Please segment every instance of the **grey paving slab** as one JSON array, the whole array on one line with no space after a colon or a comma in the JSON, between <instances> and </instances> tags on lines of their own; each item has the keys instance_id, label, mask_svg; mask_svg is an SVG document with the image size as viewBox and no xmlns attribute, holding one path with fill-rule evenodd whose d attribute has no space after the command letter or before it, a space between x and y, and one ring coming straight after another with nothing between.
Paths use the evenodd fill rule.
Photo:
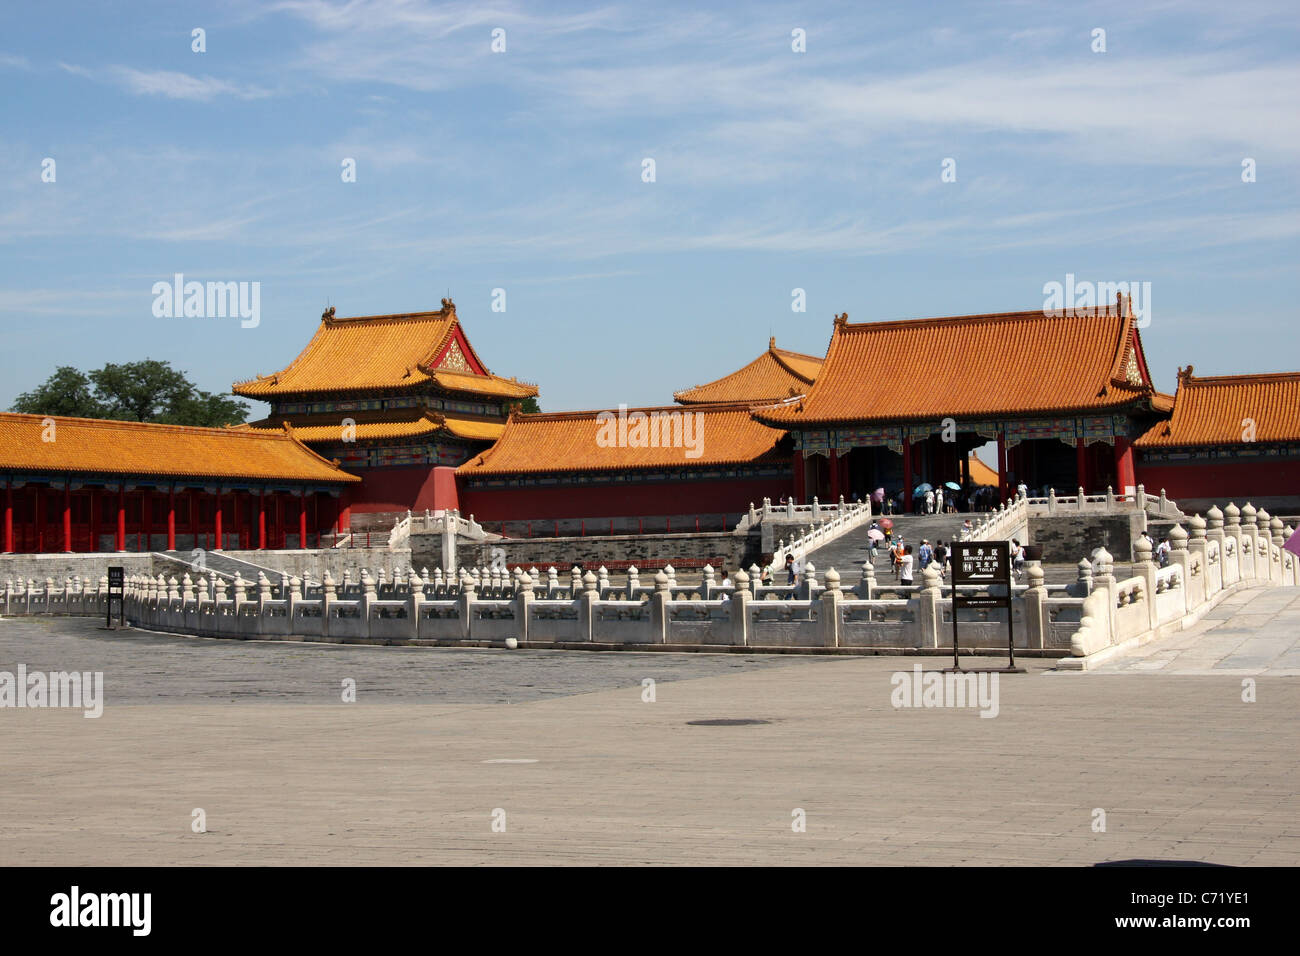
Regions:
<instances>
[{"instance_id":1,"label":"grey paving slab","mask_svg":"<svg viewBox=\"0 0 1300 956\"><path fill-rule=\"evenodd\" d=\"M1086 865L1129 858L1300 865L1300 764L1292 734L1300 710L1300 681L1261 676L1256 703L1244 703L1236 676L1130 672L1124 679L1050 672L1051 661L1029 661L1027 673L1001 678L996 719L962 708L894 708L892 677L916 661L896 658L829 659L483 651L230 643L120 634L104 640L65 620L27 630L0 623L0 670L15 658L46 667L103 664L122 692L96 721L69 710L0 709L0 864L677 864ZM324 692L343 667L364 676L372 701L350 706ZM641 673L664 675L653 704L642 702ZM763 724L700 727L689 720L755 717ZM206 812L208 833L191 832L193 809ZM790 828L795 808L806 811L806 833ZM505 811L506 832L492 832L493 811ZM1097 808L1106 813L1105 832L1092 830Z\"/></svg>"},{"instance_id":2,"label":"grey paving slab","mask_svg":"<svg viewBox=\"0 0 1300 956\"><path fill-rule=\"evenodd\" d=\"M1202 673L1292 675L1300 666L1300 588L1255 588L1233 594L1190 628L1164 637L1111 660L1091 672L1100 674L1157 672L1172 676Z\"/></svg>"}]
</instances>

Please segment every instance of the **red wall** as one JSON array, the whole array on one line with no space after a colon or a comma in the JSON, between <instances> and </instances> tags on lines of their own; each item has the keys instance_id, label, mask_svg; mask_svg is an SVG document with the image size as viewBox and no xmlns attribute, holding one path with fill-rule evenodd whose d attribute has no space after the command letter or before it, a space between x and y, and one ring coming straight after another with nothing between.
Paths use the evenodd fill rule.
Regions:
<instances>
[{"instance_id":1,"label":"red wall","mask_svg":"<svg viewBox=\"0 0 1300 956\"><path fill-rule=\"evenodd\" d=\"M1219 502L1236 501L1239 505L1250 499L1260 499L1272 496L1300 498L1300 460L1260 460L1176 465L1164 463L1152 465L1139 462L1137 476L1148 494L1158 494L1162 487L1171 499L1212 499Z\"/></svg>"},{"instance_id":2,"label":"red wall","mask_svg":"<svg viewBox=\"0 0 1300 956\"><path fill-rule=\"evenodd\" d=\"M461 514L473 514L479 521L729 513L746 511L751 503L759 503L765 495L775 502L793 491L790 477L771 478L663 483L636 485L606 485L575 487L533 487L491 490L476 489L463 484L460 489Z\"/></svg>"},{"instance_id":3,"label":"red wall","mask_svg":"<svg viewBox=\"0 0 1300 956\"><path fill-rule=\"evenodd\" d=\"M364 469L350 468L346 470L363 478L362 484L348 489L348 499L353 513L390 512L410 510L431 510L457 508L457 490L454 467L423 465L419 466Z\"/></svg>"}]
</instances>

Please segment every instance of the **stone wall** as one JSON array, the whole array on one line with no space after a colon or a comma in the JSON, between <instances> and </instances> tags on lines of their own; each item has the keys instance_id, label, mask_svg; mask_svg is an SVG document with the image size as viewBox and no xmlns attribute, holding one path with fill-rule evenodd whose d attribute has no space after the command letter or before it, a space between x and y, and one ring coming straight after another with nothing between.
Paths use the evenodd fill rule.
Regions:
<instances>
[{"instance_id":1,"label":"stone wall","mask_svg":"<svg viewBox=\"0 0 1300 956\"><path fill-rule=\"evenodd\" d=\"M1030 514L1028 518L1028 543L1043 548L1042 560L1046 563L1073 563L1082 555L1088 555L1099 548L1104 548L1121 560L1127 560L1132 554L1132 542L1146 526L1146 512L1136 512L1104 514L1086 512L1075 514L1038 515Z\"/></svg>"},{"instance_id":2,"label":"stone wall","mask_svg":"<svg viewBox=\"0 0 1300 956\"><path fill-rule=\"evenodd\" d=\"M127 575L151 573L153 564L150 554L104 552L95 553L8 554L0 556L0 583L8 579L23 581L33 579L43 583L48 576L61 584L67 577L80 577L96 582L107 573L109 565L124 567Z\"/></svg>"},{"instance_id":3,"label":"stone wall","mask_svg":"<svg viewBox=\"0 0 1300 956\"><path fill-rule=\"evenodd\" d=\"M625 568L629 563L643 569L659 568L669 564L683 568L712 564L717 569L747 567L758 559L758 538L754 536L723 532L662 535L610 535L579 537L504 539L479 542L460 537L457 542L457 564L469 567L489 567L503 559L506 567L526 566L568 568L575 563L594 568L604 565L613 568ZM411 564L417 568L442 568L442 542L440 533L416 533L411 536Z\"/></svg>"}]
</instances>

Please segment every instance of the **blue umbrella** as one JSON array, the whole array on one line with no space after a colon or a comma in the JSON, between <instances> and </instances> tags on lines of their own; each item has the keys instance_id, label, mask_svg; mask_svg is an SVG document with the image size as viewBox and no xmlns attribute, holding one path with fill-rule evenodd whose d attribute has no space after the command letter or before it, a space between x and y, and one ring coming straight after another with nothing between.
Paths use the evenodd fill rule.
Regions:
<instances>
[{"instance_id":1,"label":"blue umbrella","mask_svg":"<svg viewBox=\"0 0 1300 956\"><path fill-rule=\"evenodd\" d=\"M924 482L914 487L914 494L922 494L933 489L933 487L929 482Z\"/></svg>"},{"instance_id":2,"label":"blue umbrella","mask_svg":"<svg viewBox=\"0 0 1300 956\"><path fill-rule=\"evenodd\" d=\"M952 481L947 481L949 482L945 482L945 487L952 490L956 491L960 491L960 485Z\"/></svg>"}]
</instances>

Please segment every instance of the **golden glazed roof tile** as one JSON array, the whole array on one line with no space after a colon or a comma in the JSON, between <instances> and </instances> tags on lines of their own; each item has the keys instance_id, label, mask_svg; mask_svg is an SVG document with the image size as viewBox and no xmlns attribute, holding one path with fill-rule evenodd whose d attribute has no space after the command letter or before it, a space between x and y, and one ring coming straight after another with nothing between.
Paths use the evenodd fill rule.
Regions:
<instances>
[{"instance_id":1,"label":"golden glazed roof tile","mask_svg":"<svg viewBox=\"0 0 1300 956\"><path fill-rule=\"evenodd\" d=\"M0 413L0 470L183 477L246 478L348 483L360 481L308 449L299 439L283 429L264 431L246 427L206 428L51 416L53 431L46 427L47 416Z\"/></svg>"},{"instance_id":2,"label":"golden glazed roof tile","mask_svg":"<svg viewBox=\"0 0 1300 956\"><path fill-rule=\"evenodd\" d=\"M772 337L768 350L746 366L713 382L676 392L673 399L683 404L727 402L774 402L807 392L821 367L822 358L776 348Z\"/></svg>"},{"instance_id":3,"label":"golden glazed roof tile","mask_svg":"<svg viewBox=\"0 0 1300 956\"><path fill-rule=\"evenodd\" d=\"M970 418L1116 409L1155 395L1146 370L1138 330L1127 308L1122 316L1113 308L1089 310L1074 316L1050 316L1041 311L849 324L846 316L837 318L827 356L806 398L755 412L762 420L781 427L804 427L846 423Z\"/></svg>"},{"instance_id":4,"label":"golden glazed roof tile","mask_svg":"<svg viewBox=\"0 0 1300 956\"><path fill-rule=\"evenodd\" d=\"M1180 371L1171 418L1154 426L1134 442L1137 447L1232 445L1250 442L1300 442L1300 372L1222 376L1195 378L1191 366Z\"/></svg>"},{"instance_id":5,"label":"golden glazed roof tile","mask_svg":"<svg viewBox=\"0 0 1300 956\"><path fill-rule=\"evenodd\" d=\"M444 299L441 311L357 317L337 317L328 309L309 344L283 371L234 384L233 393L262 400L276 397L325 393L410 389L435 382L444 388L480 394L524 397L537 394L537 388L490 374L465 337L450 299Z\"/></svg>"},{"instance_id":6,"label":"golden glazed roof tile","mask_svg":"<svg viewBox=\"0 0 1300 956\"><path fill-rule=\"evenodd\" d=\"M670 406L618 410L528 414L513 413L496 445L457 468L459 474L467 477L586 472L615 472L679 467L694 468L745 463L775 459L774 448L785 433L753 421L748 403L686 407ZM689 433L685 424L690 417Z\"/></svg>"}]
</instances>

